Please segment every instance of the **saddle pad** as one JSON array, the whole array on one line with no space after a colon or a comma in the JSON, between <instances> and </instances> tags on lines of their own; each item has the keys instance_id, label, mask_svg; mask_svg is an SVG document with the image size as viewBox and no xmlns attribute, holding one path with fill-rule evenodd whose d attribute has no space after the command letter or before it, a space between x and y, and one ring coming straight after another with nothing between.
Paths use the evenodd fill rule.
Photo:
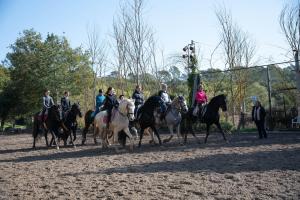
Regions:
<instances>
[{"instance_id":1,"label":"saddle pad","mask_svg":"<svg viewBox=\"0 0 300 200\"><path fill-rule=\"evenodd\" d=\"M105 125L108 121L108 116L104 116L103 119L103 123L105 123Z\"/></svg>"}]
</instances>

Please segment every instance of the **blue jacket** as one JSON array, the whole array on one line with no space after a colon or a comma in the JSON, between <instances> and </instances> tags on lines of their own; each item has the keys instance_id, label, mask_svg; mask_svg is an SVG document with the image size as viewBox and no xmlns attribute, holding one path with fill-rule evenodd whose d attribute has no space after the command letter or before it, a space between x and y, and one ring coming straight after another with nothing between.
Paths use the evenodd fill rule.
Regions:
<instances>
[{"instance_id":1,"label":"blue jacket","mask_svg":"<svg viewBox=\"0 0 300 200\"><path fill-rule=\"evenodd\" d=\"M102 106L105 100L105 96L103 95L98 94L96 97L96 110L98 110L100 106Z\"/></svg>"}]
</instances>

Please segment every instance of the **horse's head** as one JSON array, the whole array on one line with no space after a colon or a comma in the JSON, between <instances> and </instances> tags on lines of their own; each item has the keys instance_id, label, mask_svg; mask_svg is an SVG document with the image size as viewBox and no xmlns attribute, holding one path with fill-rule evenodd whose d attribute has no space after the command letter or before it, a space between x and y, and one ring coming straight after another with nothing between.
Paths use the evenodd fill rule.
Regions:
<instances>
[{"instance_id":1,"label":"horse's head","mask_svg":"<svg viewBox=\"0 0 300 200\"><path fill-rule=\"evenodd\" d=\"M179 96L175 98L172 102L172 106L173 106L177 109L183 112L184 113L186 113L188 110L187 104L185 98L183 96L179 95Z\"/></svg>"},{"instance_id":2,"label":"horse's head","mask_svg":"<svg viewBox=\"0 0 300 200\"><path fill-rule=\"evenodd\" d=\"M135 119L134 114L135 105L134 104L134 100L130 99L128 99L124 98L119 104L119 109L120 113L127 116L129 120L129 121L133 121Z\"/></svg>"},{"instance_id":3,"label":"horse's head","mask_svg":"<svg viewBox=\"0 0 300 200\"><path fill-rule=\"evenodd\" d=\"M80 104L78 103L74 103L71 108L71 111L80 117L82 117L82 113L80 108Z\"/></svg>"},{"instance_id":4,"label":"horse's head","mask_svg":"<svg viewBox=\"0 0 300 200\"><path fill-rule=\"evenodd\" d=\"M60 117L59 106L57 105L52 105L48 110L48 118L51 120L55 121L59 121L61 120Z\"/></svg>"},{"instance_id":5,"label":"horse's head","mask_svg":"<svg viewBox=\"0 0 300 200\"><path fill-rule=\"evenodd\" d=\"M227 102L226 97L224 94L217 96L219 97L218 100L220 106L222 110L222 111L226 112L224 111L227 111Z\"/></svg>"}]
</instances>

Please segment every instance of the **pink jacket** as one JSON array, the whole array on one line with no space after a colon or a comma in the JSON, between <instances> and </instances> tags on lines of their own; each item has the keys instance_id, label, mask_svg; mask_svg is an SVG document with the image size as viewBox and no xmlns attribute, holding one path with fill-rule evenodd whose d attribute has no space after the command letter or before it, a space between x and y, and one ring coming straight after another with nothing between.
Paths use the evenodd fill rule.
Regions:
<instances>
[{"instance_id":1,"label":"pink jacket","mask_svg":"<svg viewBox=\"0 0 300 200\"><path fill-rule=\"evenodd\" d=\"M206 94L202 89L201 91L197 91L195 99L197 103L202 103L200 104L205 103L207 102L207 98Z\"/></svg>"}]
</instances>

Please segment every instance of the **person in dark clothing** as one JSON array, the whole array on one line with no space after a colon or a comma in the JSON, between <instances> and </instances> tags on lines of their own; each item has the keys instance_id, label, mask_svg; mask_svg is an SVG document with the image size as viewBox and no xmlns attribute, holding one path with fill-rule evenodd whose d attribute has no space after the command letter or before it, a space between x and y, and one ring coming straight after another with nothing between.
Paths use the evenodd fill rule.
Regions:
<instances>
[{"instance_id":1,"label":"person in dark clothing","mask_svg":"<svg viewBox=\"0 0 300 200\"><path fill-rule=\"evenodd\" d=\"M253 106L252 113L252 119L255 123L259 134L259 138L261 139L264 138L262 137L267 138L267 134L265 128L265 119L266 113L264 108L259 101L256 101L255 104L255 106Z\"/></svg>"},{"instance_id":2,"label":"person in dark clothing","mask_svg":"<svg viewBox=\"0 0 300 200\"><path fill-rule=\"evenodd\" d=\"M110 87L109 87L107 91L105 96L106 96L103 106L104 107L100 110L106 110L108 114L107 127L108 129L109 125L109 124L111 120L112 111L113 107L118 107L118 103L119 104L115 95L114 88Z\"/></svg>"},{"instance_id":3,"label":"person in dark clothing","mask_svg":"<svg viewBox=\"0 0 300 200\"><path fill-rule=\"evenodd\" d=\"M44 93L44 95L42 99L43 103L43 106L41 114L41 119L43 123L43 126L46 127L46 126L45 122L48 115L48 109L55 104L54 103L54 102L51 96L50 95L50 91L46 89Z\"/></svg>"},{"instance_id":4,"label":"person in dark clothing","mask_svg":"<svg viewBox=\"0 0 300 200\"><path fill-rule=\"evenodd\" d=\"M64 95L61 99L62 116L63 118L65 117L65 113L69 110L71 109L71 103L69 99L69 93L70 92L66 91L65 90Z\"/></svg>"},{"instance_id":5,"label":"person in dark clothing","mask_svg":"<svg viewBox=\"0 0 300 200\"><path fill-rule=\"evenodd\" d=\"M132 95L132 99L136 100L135 101L135 107L134 114L136 118L137 116L137 111L141 105L142 106L144 103L144 97L141 86L139 85L137 85L135 90L133 94Z\"/></svg>"}]
</instances>

